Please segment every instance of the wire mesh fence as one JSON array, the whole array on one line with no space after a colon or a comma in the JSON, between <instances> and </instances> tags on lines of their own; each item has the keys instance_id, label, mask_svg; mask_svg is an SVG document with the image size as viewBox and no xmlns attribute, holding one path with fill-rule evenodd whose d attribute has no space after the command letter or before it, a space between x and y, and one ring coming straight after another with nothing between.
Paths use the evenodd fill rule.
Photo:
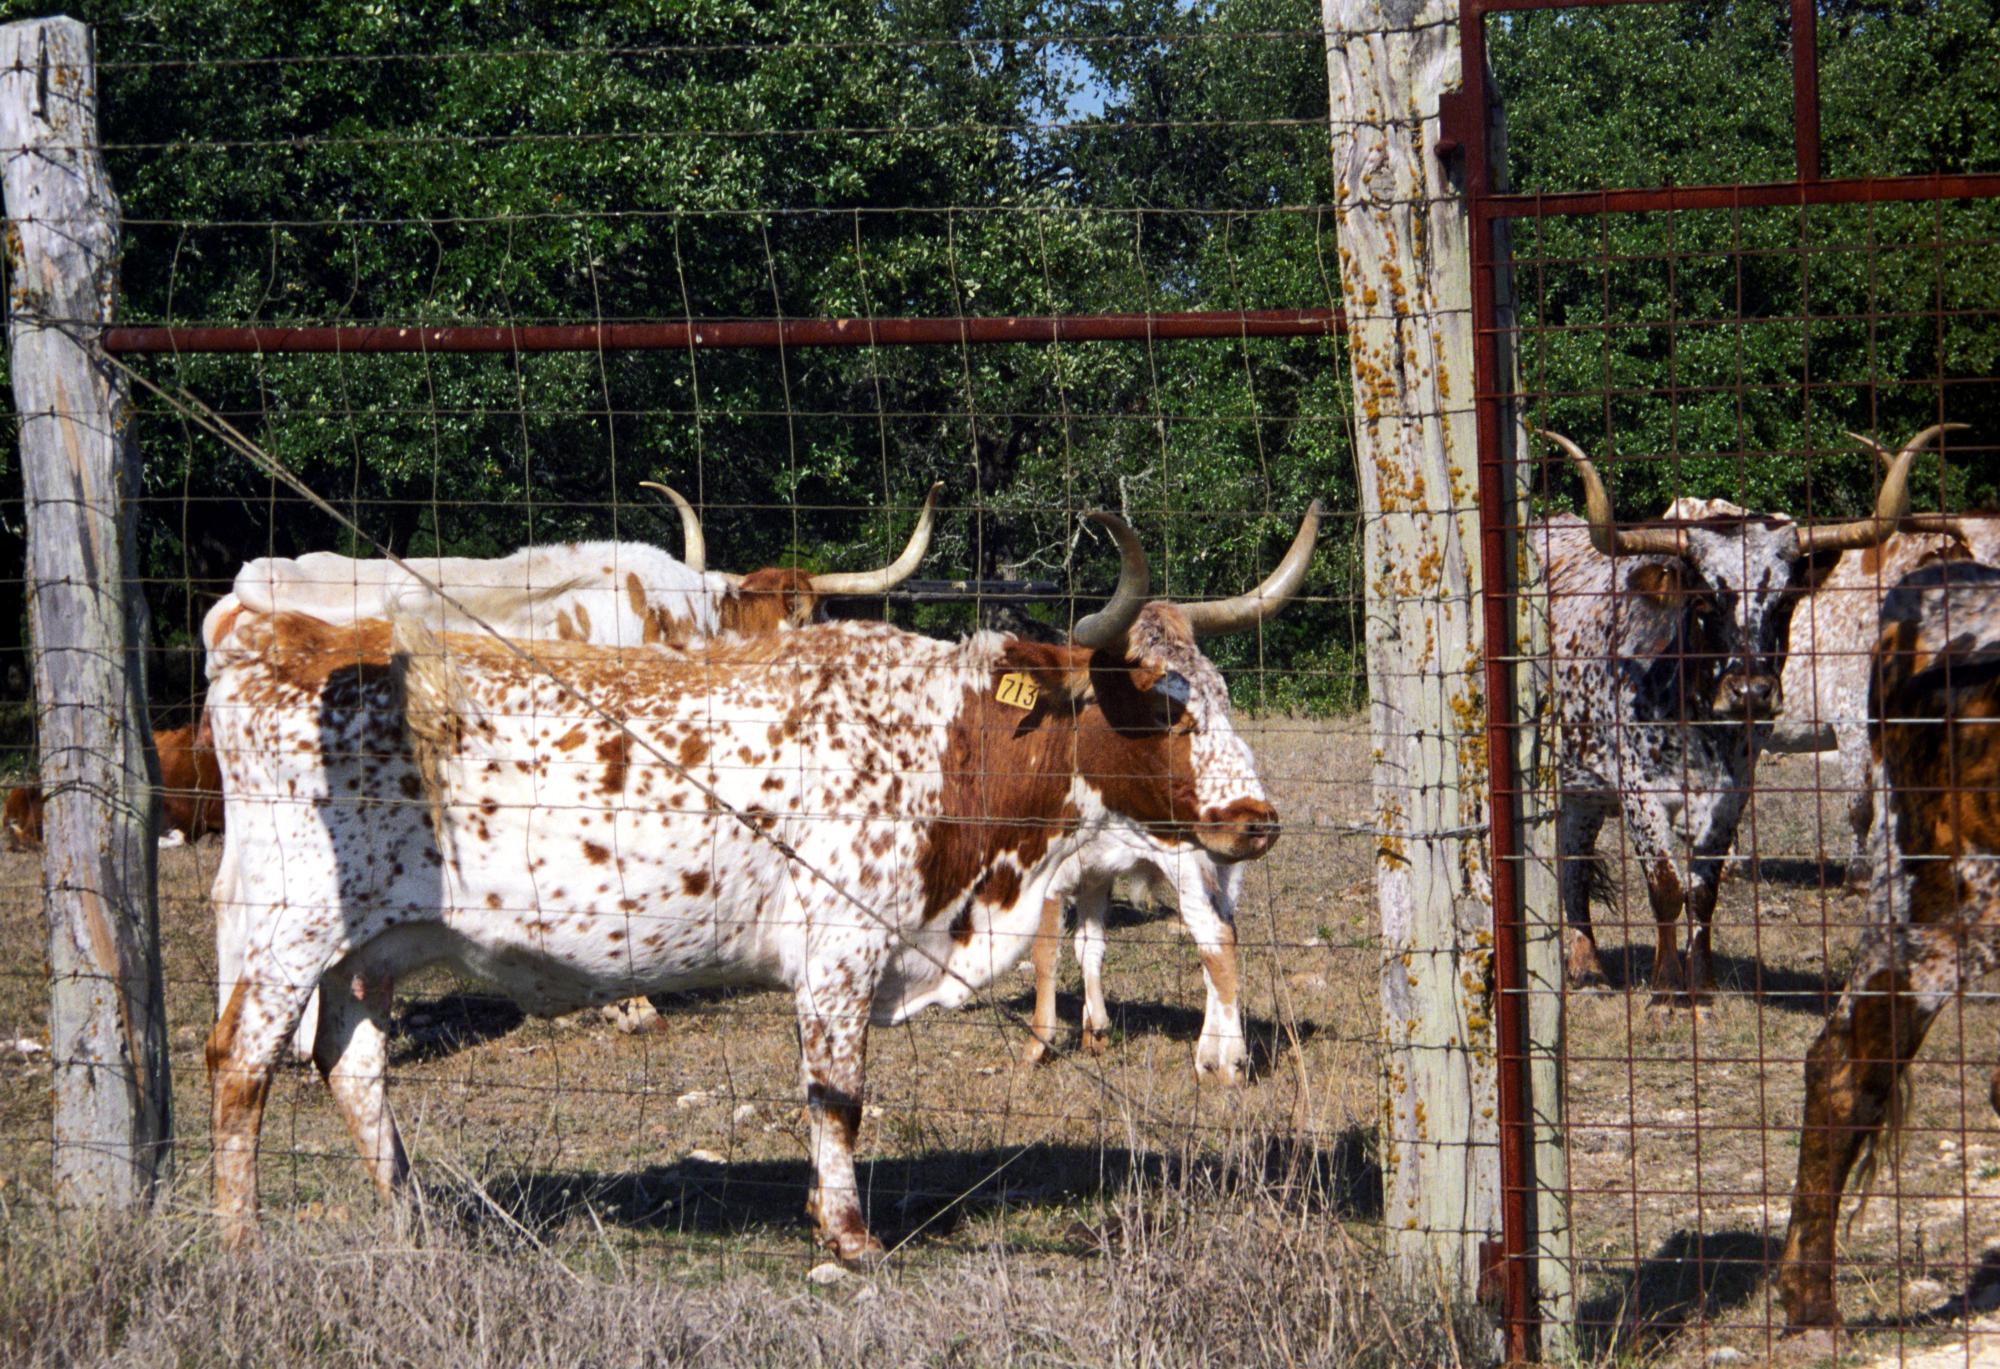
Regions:
<instances>
[{"instance_id":1,"label":"wire mesh fence","mask_svg":"<svg viewBox=\"0 0 2000 1369\"><path fill-rule=\"evenodd\" d=\"M2000 202L1945 196L1901 174L1990 170L1990 140L1912 137L1895 98L1856 102L1863 68L1877 88L1913 90L1992 41L1950 6L1880 27L1844 9L1817 6L1817 85L1784 80L1812 38L1813 9L1741 6L1701 16L1675 6L1506 15L1487 24L1503 101L1558 50L1589 61L1593 76L1510 124L1511 232L1520 383L1508 393L1533 426L1565 433L1596 463L1628 542L1613 559L1593 550L1582 522L1540 521L1523 530L1547 571L1553 712L1563 732L1561 761L1536 783L1553 816L1566 954L1562 1041L1537 1042L1562 1069L1578 1346L1588 1352L1760 1358L1809 1352L1780 1334L1843 1313L1867 1352L1959 1363L1990 1353L1990 1050L1986 996L1968 973L1919 1056L1900 1151L1884 1143L1870 1204L1857 1212L1854 1179L1837 1245L1798 1244L1829 1181L1823 1147L1852 1154L1895 1048L1890 1036L1853 1035L1851 1074L1811 1076L1806 1066L1866 1021L1883 981L1835 1017L1851 972L1881 952L1884 919L1913 916L1902 886L1911 834L1892 852L1883 820L1897 805L1937 803L1972 775L1879 770L1872 719L1888 715L1873 662L1886 594L1921 565L1992 555L1978 511L1992 502L1995 300L1976 280L1991 269ZM1547 120L1660 83L1715 92L1629 121L1584 158ZM1906 441L1916 521L1885 541L1866 521ZM1906 716L1932 746L1964 696L1930 698ZM1581 492L1577 463L1547 446L1550 508ZM1972 880L1961 897L1924 904L1915 919L1982 916ZM1790 182L1800 147L1793 202L1759 201L1757 182ZM1966 115L1963 92L1938 94L1946 124ZM1829 1274L1834 1306L1800 1290ZM1645 189L1662 183L1714 182L1714 192Z\"/></svg>"},{"instance_id":2,"label":"wire mesh fence","mask_svg":"<svg viewBox=\"0 0 2000 1369\"><path fill-rule=\"evenodd\" d=\"M602 540L619 570L635 542L688 556L679 513L641 482L665 482L692 501L713 570L845 573L895 559L933 482L943 487L919 577L972 590L826 598L820 612L952 640L985 626L1055 643L1110 594L1119 552L1078 515L1111 508L1137 528L1159 595L1201 601L1251 589L1271 571L1315 497L1327 505L1321 551L1287 614L1208 645L1287 836L1268 860L1245 865L1233 920L1244 1051L1240 1089L1195 1072L1214 979L1152 886L1120 884L1109 906L1103 1021L1080 1040L1075 969L1062 969L1055 1052L1036 1070L1020 1066L1034 982L1010 970L988 1002L874 1029L858 1145L869 1227L908 1252L1003 1248L1083 1254L1120 1241L1111 1212L1121 1195L1208 1184L1365 1229L1375 1220L1372 969L1359 702L1357 534L1329 271L1322 46L1317 25L1242 12L1155 20L1147 35L1044 32L1033 13L930 21L843 13L804 31L596 36L441 53L431 38L385 28L324 59L264 58L244 31L228 56L144 24L99 35L106 155L124 210L124 327L176 329L163 352L114 351L133 377L146 474L139 514L152 715L165 768L171 729L209 725L186 743L189 797L246 789L230 758L264 754L212 700L201 624L247 563L322 554L488 558ZM587 1226L676 1264L818 1259L801 1207L813 1179L792 994L700 990L543 1021L488 990L433 969L399 979L385 1047L392 1102L424 1188L540 1234ZM223 845L191 818L184 844L159 855L182 1200L203 1205L211 1160L204 1048L234 980L215 928L241 900L216 892L225 849L283 864L298 843ZM260 1168L265 1206L283 1220L354 1222L371 1199L347 1126L314 1072L284 1051L267 1107ZM34 1086L44 974L25 962L8 977L18 1087L7 1090L9 1177L31 1192L48 1167L46 1112ZM683 327L677 347L462 355L429 344L439 329L549 325ZM427 341L418 354L206 353L192 328L255 326L403 329ZM1141 323L1131 341L985 341L985 320L1115 313ZM1170 315L1270 311L1320 316L1317 335L1176 337ZM932 345L792 346L791 324L838 318L889 334L899 319L944 323ZM9 921L25 939L36 927L36 860L9 855ZM582 918L595 894L543 883L534 912ZM33 704L17 674L10 753L29 769ZM781 346L719 347L702 330L770 326ZM333 828L382 795L333 793L314 821ZM1175 185L1161 184L1135 138L1172 148ZM659 742L633 717L635 785ZM1033 601L987 591L1004 581L1041 585ZM643 916L604 909L639 941Z\"/></svg>"},{"instance_id":3,"label":"wire mesh fence","mask_svg":"<svg viewBox=\"0 0 2000 1369\"><path fill-rule=\"evenodd\" d=\"M942 642L985 628L1056 645L1110 598L1120 554L1081 514L1115 509L1138 531L1158 594L1185 603L1243 593L1270 573L1313 499L1327 512L1305 585L1282 616L1204 643L1284 837L1229 875L1242 1061L1212 1050L1220 961L1202 953L1183 855L1110 891L1107 935L1075 946L1106 1001L1061 956L1055 1051L1022 1063L1045 1009L1029 956L970 1004L873 1027L856 1151L867 1226L904 1255L939 1263L992 1245L1026 1266L1119 1252L1198 1190L1288 1246L1363 1264L1382 1236L1380 940L1371 879L1391 850L1370 785L1363 524L1351 443L1356 379L1336 325L1341 298L1321 16L1271 0L1192 8L992 6L950 15L836 5L770 17L574 20L468 35L425 13L366 16L336 39L245 16L223 47L152 13L98 32L105 154L124 209L122 325L144 455L139 534L150 703L176 845L159 858L182 1203L208 1202L207 1043L233 984L223 872L203 618L258 557L479 558L604 543L615 584L638 544L690 559L683 518L647 481L691 500L713 571L838 575L895 560L933 483L943 486L915 592L787 597L786 614L885 623ZM1477 395L1579 444L1636 544L1608 562L1560 511L1585 506L1581 470L1551 448L1525 540L1548 574L1555 768L1522 781L1555 820L1533 840L1558 858L1568 961L1559 1039L1530 1043L1561 1077L1567 1247L1584 1358L1776 1354L1788 1315L1775 1282L1800 1161L1806 1053L1894 899L1845 887L1891 859L1869 735L1868 668L1883 593L1924 561L1990 560L2000 200L1982 196L1777 203L1746 183L1992 170L1991 28L1963 5L1890 16L1819 5L1813 158L1796 147L1797 5L1473 8L1508 121L1507 217L1517 373ZM543 1243L580 1230L673 1267L819 1260L802 1205L822 1157L799 1077L808 1024L791 992L717 984L548 1019L445 969L383 963L328 982L376 1003L401 1137L428 1199ZM1986 994L1952 994L1914 1067L1914 1107L1839 1249L1836 1300L1877 1349L1983 1349L2000 1163ZM262 1119L263 1202L301 1225L358 1223L371 1198L346 1117L287 1046ZM43 965L0 971L2 1179L33 1194L49 1169ZM635 800L546 794L535 781L528 826L572 824L583 858L475 906L643 937L659 929L593 880L587 828ZM764 768L737 702L710 716L698 761L641 709L581 749L625 789L648 768L727 788ZM1960 424L1913 461L1913 507L1958 518L1868 549L1832 530L1878 513L1879 455L1935 423ZM21 575L0 583L7 774L34 769ZM327 795L316 824L367 833L442 811L404 788ZM927 675L846 665L823 667L820 693L878 718ZM1 856L5 926L38 941L41 867L26 851ZM554 605L525 639L564 686L589 675L563 638L604 639ZM196 330L351 330L307 353L270 334L232 355ZM498 747L495 765L560 763L563 729ZM460 774L452 821L471 832L504 800ZM857 817L835 807L787 822L799 849ZM865 628L785 625L796 642L867 641ZM303 733L322 770L269 771L296 783L355 757ZM0 518L0 556L22 556L18 502ZM583 330L559 351L519 343L547 326ZM468 871L527 865L502 839ZM1090 338L1032 321L1119 318ZM725 730L751 754L701 771ZM33 809L19 790L8 830L27 848ZM710 651L690 618L662 652ZM239 710L221 749L281 756L246 742ZM730 647L728 688L764 663ZM451 637L461 669L501 668ZM301 849L265 832L259 860Z\"/></svg>"}]
</instances>

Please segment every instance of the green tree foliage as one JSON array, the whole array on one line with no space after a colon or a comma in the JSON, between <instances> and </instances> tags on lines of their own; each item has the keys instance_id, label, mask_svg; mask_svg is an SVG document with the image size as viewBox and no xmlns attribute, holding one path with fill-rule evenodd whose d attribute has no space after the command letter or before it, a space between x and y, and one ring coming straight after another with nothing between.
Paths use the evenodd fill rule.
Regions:
<instances>
[{"instance_id":1,"label":"green tree foliage","mask_svg":"<svg viewBox=\"0 0 2000 1369\"><path fill-rule=\"evenodd\" d=\"M1843 431L1875 432L1891 444L1940 419L1972 424L1943 480L1934 459L1920 468L1918 507L1988 506L2000 499L2000 390L1999 201L1554 217L1517 222L1513 236L1522 306L1524 376L1537 420L1594 448L1638 458L1612 480L1623 513L1648 517L1677 495L1726 496L1752 508L1812 517L1850 516L1868 507L1874 464ZM1511 184L1524 191L1792 179L1795 173L1789 6L1775 3L1693 3L1514 15L1492 21L1490 50L1508 112ZM1824 175L1852 176L2000 170L2000 13L1984 0L1875 4L1822 0L1819 10ZM1552 464L1551 490L1573 498L1573 477Z\"/></svg>"},{"instance_id":2,"label":"green tree foliage","mask_svg":"<svg viewBox=\"0 0 2000 1369\"><path fill-rule=\"evenodd\" d=\"M518 323L612 319L1023 314L1337 304L1318 5L1301 0L592 0L520 5L481 0L93 0L74 11L97 28L107 155L127 216L123 317L136 322ZM850 565L887 555L932 479L948 485L933 573L1053 576L1087 595L1112 579L1110 550L1066 513L1121 507L1145 532L1164 589L1185 596L1241 590L1267 569L1309 498L1335 511L1303 605L1254 638L1216 644L1248 702L1297 707L1354 703L1360 572L1344 376L1326 339L534 356L151 358L147 372L210 403L395 550L500 553L526 541L616 535L678 545L678 529L637 482L663 478L701 501L718 565ZM1684 492L1820 516L1865 505L1872 474L1841 429L1899 435L1940 416L1972 422L1993 441L1995 206L1951 204L1538 220L1516 224L1526 375L1537 419L1632 461L1611 476L1634 517ZM1788 7L1773 0L1495 17L1490 46L1508 109L1513 182L1543 190L1790 176ZM2000 44L1985 0L1860 4L1821 5L1828 175L1993 168L2000 153ZM159 641L186 647L208 602L249 555L353 547L343 530L150 402L143 406L147 586ZM1993 501L1988 464L1957 462L1924 500ZM193 653L156 663L155 698L183 706L200 693ZM918 613L922 626L967 627L964 611ZM1568 472L1549 466L1552 502L1575 497Z\"/></svg>"},{"instance_id":3,"label":"green tree foliage","mask_svg":"<svg viewBox=\"0 0 2000 1369\"><path fill-rule=\"evenodd\" d=\"M997 0L494 4L170 0L82 6L99 35L105 138L128 221L123 314L127 321L493 323L626 319L1050 313L1328 304L1323 74L1311 20L1280 4L1076 6ZM929 481L944 479L949 504L933 573L1055 575L1087 593L1108 587L1114 563L1102 538L1075 540L1070 510L1122 507L1145 532L1166 589L1183 595L1238 591L1265 569L1311 496L1351 508L1331 343L1230 342L581 356L179 357L145 364L215 407L395 550L498 553L528 540L620 535L678 545L677 526L636 483L665 478L704 504L712 557L723 566L856 564L888 553ZM144 420L150 596L162 638L187 643L207 602L248 555L353 547L344 532L198 433L151 407ZM1324 603L1226 651L1282 671L1345 659L1346 608ZM1327 680L1276 675L1280 702L1325 698ZM199 690L184 668L155 693L187 700Z\"/></svg>"}]
</instances>

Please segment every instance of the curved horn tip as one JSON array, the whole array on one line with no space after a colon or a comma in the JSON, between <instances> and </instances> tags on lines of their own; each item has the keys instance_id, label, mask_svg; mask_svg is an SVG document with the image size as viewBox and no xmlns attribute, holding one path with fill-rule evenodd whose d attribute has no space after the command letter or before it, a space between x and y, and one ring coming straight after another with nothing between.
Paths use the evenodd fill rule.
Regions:
<instances>
[{"instance_id":1,"label":"curved horn tip","mask_svg":"<svg viewBox=\"0 0 2000 1369\"><path fill-rule=\"evenodd\" d=\"M1177 605L1196 637L1215 636L1250 630L1283 610L1303 586L1317 543L1318 527L1324 510L1320 500L1314 499L1300 522L1299 528L1281 561L1257 588L1247 593L1220 600Z\"/></svg>"},{"instance_id":2,"label":"curved horn tip","mask_svg":"<svg viewBox=\"0 0 2000 1369\"><path fill-rule=\"evenodd\" d=\"M886 593L915 573L928 551L933 528L935 504L945 482L939 481L933 484L921 505L918 518L904 549L896 559L885 566L862 572L828 572L809 577L814 593L822 595L870 596Z\"/></svg>"},{"instance_id":3,"label":"curved horn tip","mask_svg":"<svg viewBox=\"0 0 2000 1369\"><path fill-rule=\"evenodd\" d=\"M1104 527L1118 544L1121 562L1120 575L1111 600L1104 608L1077 621L1071 629L1070 639L1073 644L1095 650L1114 648L1122 640L1144 606L1150 590L1150 566L1137 533L1123 517L1107 511L1093 510L1085 513L1083 517Z\"/></svg>"},{"instance_id":4,"label":"curved horn tip","mask_svg":"<svg viewBox=\"0 0 2000 1369\"><path fill-rule=\"evenodd\" d=\"M689 568L698 572L705 571L705 540L698 515L688 500L672 487L656 481L640 481L640 487L660 492L676 507L682 523L684 539L683 561Z\"/></svg>"}]
</instances>

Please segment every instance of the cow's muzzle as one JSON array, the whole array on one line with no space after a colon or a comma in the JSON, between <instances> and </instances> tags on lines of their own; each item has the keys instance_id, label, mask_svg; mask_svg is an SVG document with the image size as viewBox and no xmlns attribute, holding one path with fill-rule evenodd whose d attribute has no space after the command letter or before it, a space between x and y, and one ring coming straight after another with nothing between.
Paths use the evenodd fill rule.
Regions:
<instances>
[{"instance_id":1,"label":"cow's muzzle","mask_svg":"<svg viewBox=\"0 0 2000 1369\"><path fill-rule=\"evenodd\" d=\"M1231 862L1262 857L1275 842L1281 830L1275 807L1262 799L1244 798L1204 812L1195 827L1195 838L1209 854L1220 861Z\"/></svg>"},{"instance_id":2,"label":"cow's muzzle","mask_svg":"<svg viewBox=\"0 0 2000 1369\"><path fill-rule=\"evenodd\" d=\"M1767 720L1777 716L1782 702L1782 689L1778 677L1769 673L1737 671L1726 675L1719 681L1717 703L1721 711L1733 716L1745 716L1757 720Z\"/></svg>"}]
</instances>

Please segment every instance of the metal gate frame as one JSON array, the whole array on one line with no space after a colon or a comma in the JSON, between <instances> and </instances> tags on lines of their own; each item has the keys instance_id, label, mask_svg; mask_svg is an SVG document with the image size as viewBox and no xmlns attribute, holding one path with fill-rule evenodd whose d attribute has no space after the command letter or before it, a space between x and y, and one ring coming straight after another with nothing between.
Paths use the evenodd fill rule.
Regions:
<instances>
[{"instance_id":1,"label":"metal gate frame","mask_svg":"<svg viewBox=\"0 0 2000 1369\"><path fill-rule=\"evenodd\" d=\"M1526 915L1519 882L1518 781L1514 756L1516 656L1493 647L1513 640L1515 601L1509 491L1517 487L1505 436L1516 394L1503 371L1503 330L1497 315L1497 275L1512 268L1495 250L1495 228L1509 220L1557 215L1590 216L1695 210L2000 198L2000 172L1823 178L1819 120L1819 78L1815 0L1788 0L1792 24L1793 118L1796 176L1789 181L1519 193L1497 191L1490 144L1494 103L1485 48L1486 16L1520 11L1682 3L1678 0L1459 0L1462 87L1440 99L1440 158L1463 154L1463 190L1471 223L1471 297L1484 627L1494 928L1499 1139L1502 1224L1499 1276L1506 1355L1511 1363L1535 1358L1540 1330L1533 1204L1537 1196L1525 958Z\"/></svg>"}]
</instances>

